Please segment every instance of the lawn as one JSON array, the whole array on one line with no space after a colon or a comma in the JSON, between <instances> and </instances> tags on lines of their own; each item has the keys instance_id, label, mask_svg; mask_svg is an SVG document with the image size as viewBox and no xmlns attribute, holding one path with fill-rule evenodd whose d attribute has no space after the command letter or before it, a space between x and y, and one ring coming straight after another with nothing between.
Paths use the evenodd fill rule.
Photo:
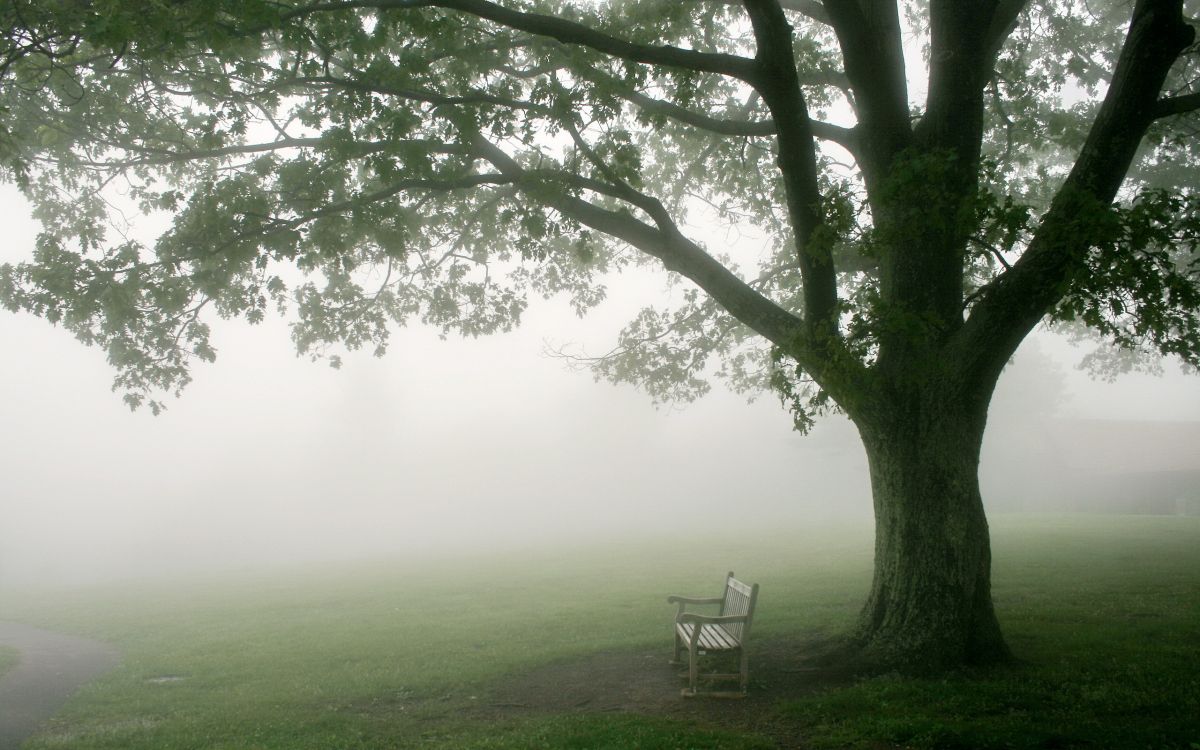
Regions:
<instances>
[{"instance_id":1,"label":"lawn","mask_svg":"<svg viewBox=\"0 0 1200 750\"><path fill-rule=\"evenodd\" d=\"M122 666L80 693L26 748L578 748L890 748L1200 748L1200 519L1086 516L1000 517L993 520L996 603L1006 634L1023 663L1001 670L921 680L891 675L836 678L795 669L785 689L767 655L802 650L852 623L870 579L871 539L865 529L765 531L743 541L654 540L441 560L404 560L243 573L133 587L2 594L5 617L112 641L125 653ZM669 666L669 593L715 594L727 569L762 585L752 645L752 696L744 702L693 701L683 710ZM663 688L645 700L645 708L569 702L574 690L594 689L599 657L615 664L634 663L628 679Z\"/></svg>"},{"instance_id":2,"label":"lawn","mask_svg":"<svg viewBox=\"0 0 1200 750\"><path fill-rule=\"evenodd\" d=\"M19 653L13 648L4 645L0 645L0 677L10 671L18 664L19 658Z\"/></svg>"}]
</instances>

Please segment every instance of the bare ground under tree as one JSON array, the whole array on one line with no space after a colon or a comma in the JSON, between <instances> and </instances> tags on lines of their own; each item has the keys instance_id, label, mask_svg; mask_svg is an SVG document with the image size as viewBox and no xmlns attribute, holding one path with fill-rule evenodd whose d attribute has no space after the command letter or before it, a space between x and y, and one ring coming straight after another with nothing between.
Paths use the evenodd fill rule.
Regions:
<instances>
[{"instance_id":1,"label":"bare ground under tree","mask_svg":"<svg viewBox=\"0 0 1200 750\"><path fill-rule=\"evenodd\" d=\"M580 658L562 660L512 674L478 689L475 695L413 701L409 697L350 708L369 713L385 713L416 708L431 722L465 719L485 724L555 715L635 714L673 719L699 727L757 734L767 737L783 750L805 747L800 726L777 709L780 701L851 683L855 673L829 657L842 645L838 640L815 638L759 641L752 646L750 690L744 699L683 698L679 692L686 684L686 670L669 664L669 641L661 648L596 652Z\"/></svg>"}]
</instances>

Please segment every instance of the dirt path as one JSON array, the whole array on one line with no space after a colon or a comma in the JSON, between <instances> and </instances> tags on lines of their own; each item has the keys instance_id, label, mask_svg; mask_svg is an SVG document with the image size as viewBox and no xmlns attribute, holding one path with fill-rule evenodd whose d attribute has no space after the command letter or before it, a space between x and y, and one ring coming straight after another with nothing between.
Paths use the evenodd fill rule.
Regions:
<instances>
[{"instance_id":1,"label":"dirt path","mask_svg":"<svg viewBox=\"0 0 1200 750\"><path fill-rule=\"evenodd\" d=\"M118 651L106 644L73 636L65 635L17 623L0 622L0 644L16 648L20 653L20 660L15 668L0 678L0 750L14 750L48 718L54 714L80 686L115 667L119 660Z\"/></svg>"}]
</instances>

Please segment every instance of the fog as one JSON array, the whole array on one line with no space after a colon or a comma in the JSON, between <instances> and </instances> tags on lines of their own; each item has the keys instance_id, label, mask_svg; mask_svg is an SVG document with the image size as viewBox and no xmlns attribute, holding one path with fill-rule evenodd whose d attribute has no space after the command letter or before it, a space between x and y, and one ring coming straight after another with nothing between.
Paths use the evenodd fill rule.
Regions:
<instances>
[{"instance_id":1,"label":"fog","mask_svg":"<svg viewBox=\"0 0 1200 750\"><path fill-rule=\"evenodd\" d=\"M253 565L558 546L719 530L732 514L762 528L870 522L871 507L866 464L853 427L842 417L826 417L807 438L791 431L789 417L769 393L753 403L721 389L687 408L657 408L638 390L601 383L545 354L547 343L580 342L599 352L636 304L613 285L614 301L583 322L555 301L534 304L518 332L477 340L445 340L421 327L398 331L386 358L351 353L340 371L296 357L283 320L252 327L240 321L216 322L213 338L219 354L216 365L197 365L194 383L161 416L129 411L110 389L112 374L102 355L41 320L0 311L0 389L0 477L0 585L56 584L222 570ZM1111 383L1095 382L1074 368L1085 352L1044 331L1027 342L1002 378L991 415L981 475L989 511L1192 512L1179 498L1196 491L1200 382L1166 362L1164 376L1129 375ZM1097 499L1095 484L1117 487L1113 472L1129 479L1157 472L1174 482L1162 507L1125 507L1116 498ZM9 190L0 195L6 238L0 262L28 258L36 230L19 198ZM656 289L659 280L632 278L637 289ZM1114 455L1135 457L1119 467Z\"/></svg>"}]
</instances>

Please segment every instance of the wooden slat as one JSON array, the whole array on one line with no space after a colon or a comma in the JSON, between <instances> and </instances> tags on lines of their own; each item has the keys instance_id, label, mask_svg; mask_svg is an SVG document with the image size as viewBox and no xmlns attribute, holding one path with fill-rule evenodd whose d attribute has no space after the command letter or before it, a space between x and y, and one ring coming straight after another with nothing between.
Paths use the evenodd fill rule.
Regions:
<instances>
[{"instance_id":1,"label":"wooden slat","mask_svg":"<svg viewBox=\"0 0 1200 750\"><path fill-rule=\"evenodd\" d=\"M749 599L750 587L734 578L728 578L726 589L724 593L723 614L730 615L746 615L749 609ZM732 637L739 641L742 637L745 627L740 623L734 623L726 626Z\"/></svg>"},{"instance_id":2,"label":"wooden slat","mask_svg":"<svg viewBox=\"0 0 1200 750\"><path fill-rule=\"evenodd\" d=\"M747 598L750 596L751 590L751 586L740 581L734 578L729 578L727 581L727 588L735 590L738 593Z\"/></svg>"},{"instance_id":3,"label":"wooden slat","mask_svg":"<svg viewBox=\"0 0 1200 750\"><path fill-rule=\"evenodd\" d=\"M712 624L700 624L701 629L697 641L698 647L707 651L719 651L734 650L740 647L740 641L725 626ZM677 625L681 638L685 642L690 642L693 630L697 625L690 623L684 623Z\"/></svg>"},{"instance_id":4,"label":"wooden slat","mask_svg":"<svg viewBox=\"0 0 1200 750\"><path fill-rule=\"evenodd\" d=\"M726 631L718 626L702 625L701 636L701 640L705 642L708 649L713 650L726 650L734 646Z\"/></svg>"}]
</instances>

